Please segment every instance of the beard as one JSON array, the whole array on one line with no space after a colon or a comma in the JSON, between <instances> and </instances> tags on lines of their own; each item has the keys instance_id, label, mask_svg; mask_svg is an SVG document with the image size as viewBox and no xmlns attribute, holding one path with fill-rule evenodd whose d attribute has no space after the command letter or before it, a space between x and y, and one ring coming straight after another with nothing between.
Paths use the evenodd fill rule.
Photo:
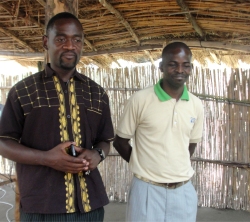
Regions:
<instances>
[{"instance_id":1,"label":"beard","mask_svg":"<svg viewBox=\"0 0 250 222\"><path fill-rule=\"evenodd\" d=\"M75 58L69 61L64 60L61 55L59 62L60 63L60 67L66 70L70 70L76 67L77 64L79 60L77 57L76 53L75 55Z\"/></svg>"},{"instance_id":2,"label":"beard","mask_svg":"<svg viewBox=\"0 0 250 222\"><path fill-rule=\"evenodd\" d=\"M178 75L182 77L181 79L177 79L176 80L175 75L171 75L173 76L169 78L167 78L167 81L169 85L170 86L175 89L177 89L181 87L186 83L184 82L187 82L189 78L189 75L187 74L180 74L182 75Z\"/></svg>"}]
</instances>

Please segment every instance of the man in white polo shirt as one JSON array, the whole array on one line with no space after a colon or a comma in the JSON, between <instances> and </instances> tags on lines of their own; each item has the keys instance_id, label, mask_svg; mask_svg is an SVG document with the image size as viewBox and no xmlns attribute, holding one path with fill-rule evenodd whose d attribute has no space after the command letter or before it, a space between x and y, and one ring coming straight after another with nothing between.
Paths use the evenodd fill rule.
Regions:
<instances>
[{"instance_id":1,"label":"man in white polo shirt","mask_svg":"<svg viewBox=\"0 0 250 222\"><path fill-rule=\"evenodd\" d=\"M197 194L190 180L194 173L191 164L190 157L194 152L197 142L201 141L204 115L203 112L203 106L201 100L189 92L186 87L185 83L192 71L192 55L191 51L187 45L181 42L175 42L168 45L163 49L160 69L163 74L163 78L155 85L142 90L132 95L125 106L124 111L119 121L117 129L117 134L113 145L119 153L129 164L134 176L132 182L128 200L126 218L127 221L152 221L181 222L195 222L197 211ZM128 141L133 138L134 143L132 147Z\"/></svg>"}]
</instances>

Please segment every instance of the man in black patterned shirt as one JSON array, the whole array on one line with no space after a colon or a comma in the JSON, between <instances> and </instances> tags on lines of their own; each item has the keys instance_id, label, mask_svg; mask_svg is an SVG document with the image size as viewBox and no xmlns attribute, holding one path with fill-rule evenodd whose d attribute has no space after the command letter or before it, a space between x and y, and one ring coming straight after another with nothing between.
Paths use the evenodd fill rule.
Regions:
<instances>
[{"instance_id":1,"label":"man in black patterned shirt","mask_svg":"<svg viewBox=\"0 0 250 222\"><path fill-rule=\"evenodd\" d=\"M47 26L46 34L43 38L43 46L48 52L51 63L46 65L45 70L32 75L16 84L10 91L2 115L0 126L0 155L17 163L17 174L21 200L20 205L21 221L103 221L104 213L103 205L108 204L108 198L97 166L108 154L111 142L114 136L110 113L108 97L103 88L87 77L77 72L76 67L81 55L83 44L83 31L81 23L75 16L64 11L52 17ZM76 156L70 155L69 149L72 144L75 148Z\"/></svg>"}]
</instances>

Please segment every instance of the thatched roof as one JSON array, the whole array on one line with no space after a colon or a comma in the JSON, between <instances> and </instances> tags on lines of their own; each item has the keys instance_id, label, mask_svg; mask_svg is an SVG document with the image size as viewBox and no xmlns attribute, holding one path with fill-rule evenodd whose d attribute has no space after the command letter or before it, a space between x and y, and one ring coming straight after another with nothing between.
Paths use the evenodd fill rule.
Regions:
<instances>
[{"instance_id":1,"label":"thatched roof","mask_svg":"<svg viewBox=\"0 0 250 222\"><path fill-rule=\"evenodd\" d=\"M239 57L244 61L249 62L248 56L250 52L250 1L236 0L224 1L226 0L208 0L204 1L190 0L90 0L78 0L78 16L83 26L85 35L84 48L84 52L81 61L82 66L93 63L101 67L110 65L113 61L119 64L117 60L121 58L127 60L137 62L154 61L160 58L161 51L163 46L172 41L184 41L191 47L194 52L195 58L204 63L204 58L210 58L211 61L220 62L229 62L233 66ZM41 41L41 37L44 33L45 25L45 20L46 0L0 0L0 55L13 56L8 58L20 59L23 61L39 60L43 61L44 52Z\"/></svg>"}]
</instances>

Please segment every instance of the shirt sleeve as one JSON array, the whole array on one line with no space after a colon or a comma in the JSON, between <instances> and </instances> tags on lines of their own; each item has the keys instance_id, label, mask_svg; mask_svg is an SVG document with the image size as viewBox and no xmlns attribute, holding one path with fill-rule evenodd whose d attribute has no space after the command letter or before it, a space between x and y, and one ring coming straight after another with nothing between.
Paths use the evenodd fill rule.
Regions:
<instances>
[{"instance_id":1,"label":"shirt sleeve","mask_svg":"<svg viewBox=\"0 0 250 222\"><path fill-rule=\"evenodd\" d=\"M109 99L106 93L104 91L102 99L103 104L102 117L100 125L98 130L98 134L96 143L103 141L110 142L108 141L113 141L114 137L114 132L113 125L111 117L109 102Z\"/></svg>"},{"instance_id":2,"label":"shirt sleeve","mask_svg":"<svg viewBox=\"0 0 250 222\"><path fill-rule=\"evenodd\" d=\"M130 99L126 102L123 113L122 114L119 120L117 128L116 133L119 137L127 139L131 139L134 135L138 125L139 120L138 115L138 105L136 102L135 93L134 95L130 97Z\"/></svg>"},{"instance_id":3,"label":"shirt sleeve","mask_svg":"<svg viewBox=\"0 0 250 222\"><path fill-rule=\"evenodd\" d=\"M197 118L191 133L190 139L190 143L196 143L201 141L202 137L203 130L204 114L204 109L201 101L199 99L199 104L197 104L198 113Z\"/></svg>"},{"instance_id":4,"label":"shirt sleeve","mask_svg":"<svg viewBox=\"0 0 250 222\"><path fill-rule=\"evenodd\" d=\"M4 106L0 121L0 138L5 138L12 139L18 141L20 141L20 139L22 135L23 127L25 118L24 115L23 110L22 108L14 87L10 90L10 91L8 95L7 100Z\"/></svg>"}]
</instances>

